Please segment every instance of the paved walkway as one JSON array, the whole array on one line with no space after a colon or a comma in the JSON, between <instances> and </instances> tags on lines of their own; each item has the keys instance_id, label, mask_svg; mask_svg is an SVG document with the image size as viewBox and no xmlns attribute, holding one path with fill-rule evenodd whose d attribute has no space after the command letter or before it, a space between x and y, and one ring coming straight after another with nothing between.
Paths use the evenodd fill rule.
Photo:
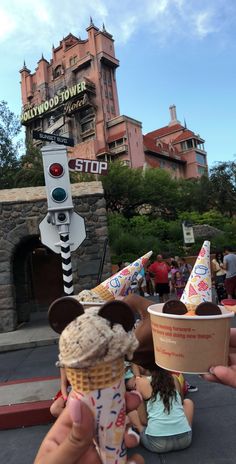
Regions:
<instances>
[{"instance_id":1,"label":"paved walkway","mask_svg":"<svg viewBox=\"0 0 236 464\"><path fill-rule=\"evenodd\" d=\"M46 315L44 315L43 318L35 319L28 323L23 324L15 331L3 333L0 334L0 352L15 351L13 350L23 349L31 347L44 346L57 343L59 337L50 327L46 319Z\"/></svg>"},{"instance_id":2,"label":"paved walkway","mask_svg":"<svg viewBox=\"0 0 236 464\"><path fill-rule=\"evenodd\" d=\"M49 411L50 405L53 397L59 388L59 376L50 376L50 370L51 358L48 363L47 376L39 377L34 374L31 378L24 378L24 369L20 379L18 371L16 378L8 381L3 380L0 384L0 430L38 425L51 423L53 419ZM2 366L2 371L6 370L6 365L9 360L9 352L33 349L39 347L49 347L58 343L59 336L51 329L47 321L46 313L35 317L30 323L21 324L16 331L9 332L0 334L0 350ZM11 354L17 359L18 355Z\"/></svg>"}]
</instances>

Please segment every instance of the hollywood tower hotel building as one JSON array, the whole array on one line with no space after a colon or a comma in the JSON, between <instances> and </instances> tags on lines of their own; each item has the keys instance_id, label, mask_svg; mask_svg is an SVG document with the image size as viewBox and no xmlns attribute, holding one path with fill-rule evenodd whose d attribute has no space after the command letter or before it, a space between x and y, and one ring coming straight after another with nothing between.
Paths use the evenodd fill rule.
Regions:
<instances>
[{"instance_id":1,"label":"hollywood tower hotel building","mask_svg":"<svg viewBox=\"0 0 236 464\"><path fill-rule=\"evenodd\" d=\"M166 169L176 177L188 178L198 177L207 172L207 160L204 148L204 140L181 124L177 119L175 106L170 106L170 123L143 136L141 122L127 116L120 115L116 79L116 69L119 65L114 48L114 40L104 27L101 31L94 25L91 18L87 31L88 37L84 40L71 34L61 40L59 46L52 49L52 58L49 62L42 56L34 73L31 73L25 64L21 70L21 87L23 107L22 116L22 123L26 128L26 141L32 140L32 130L37 130L73 138L76 146L68 149L68 157L111 161L117 158L132 168L155 167ZM40 145L39 140L33 143Z\"/></svg>"}]
</instances>

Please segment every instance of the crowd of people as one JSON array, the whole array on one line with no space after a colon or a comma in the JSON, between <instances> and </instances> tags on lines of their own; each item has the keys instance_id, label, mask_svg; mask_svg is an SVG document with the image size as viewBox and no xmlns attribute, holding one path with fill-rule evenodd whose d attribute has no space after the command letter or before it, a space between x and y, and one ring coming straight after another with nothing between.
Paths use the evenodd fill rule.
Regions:
<instances>
[{"instance_id":1,"label":"crowd of people","mask_svg":"<svg viewBox=\"0 0 236 464\"><path fill-rule=\"evenodd\" d=\"M236 255L232 251L232 247L228 246L224 248L224 252L220 251L216 252L215 256L212 261L212 271L213 283L215 286L217 298L219 304L223 299L227 298L229 299L236 298Z\"/></svg>"},{"instance_id":2,"label":"crowd of people","mask_svg":"<svg viewBox=\"0 0 236 464\"><path fill-rule=\"evenodd\" d=\"M177 257L168 259L164 259L162 255L158 254L155 261L151 263L147 263L146 265L138 275L133 283L133 291L145 297L152 296L158 296L161 303L164 302L171 298L175 298L180 299L187 281L190 275L192 267L189 263L186 262L185 258L179 258Z\"/></svg>"},{"instance_id":3,"label":"crowd of people","mask_svg":"<svg viewBox=\"0 0 236 464\"><path fill-rule=\"evenodd\" d=\"M133 292L145 297L152 296L159 296L160 304L170 299L180 299L192 270L191 264L183 257L177 257L166 259L159 253L154 262L146 264L145 268L139 273L136 279L133 283ZM213 299L219 305L223 299L230 298L236 298L236 256L232 251L232 247L228 246L222 251L217 251L212 261L212 277ZM120 268L128 263L124 264L120 263Z\"/></svg>"}]
</instances>

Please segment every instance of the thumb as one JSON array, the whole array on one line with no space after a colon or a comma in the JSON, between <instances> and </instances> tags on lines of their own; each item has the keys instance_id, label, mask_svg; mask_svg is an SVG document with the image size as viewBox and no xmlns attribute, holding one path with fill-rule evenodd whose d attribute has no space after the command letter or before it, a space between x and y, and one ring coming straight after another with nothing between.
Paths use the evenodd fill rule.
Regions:
<instances>
[{"instance_id":1,"label":"thumb","mask_svg":"<svg viewBox=\"0 0 236 464\"><path fill-rule=\"evenodd\" d=\"M236 370L231 367L219 366L215 366L210 369L210 373L214 375L218 380L219 381L224 384L232 387L236 387Z\"/></svg>"},{"instance_id":2,"label":"thumb","mask_svg":"<svg viewBox=\"0 0 236 464\"><path fill-rule=\"evenodd\" d=\"M72 427L66 439L47 456L48 460L41 461L45 464L80 464L85 462L89 464L92 462L98 464L102 464L93 445L94 425L94 419L92 413L86 404L80 400L71 396L68 400L66 409L71 416L73 422Z\"/></svg>"},{"instance_id":3,"label":"thumb","mask_svg":"<svg viewBox=\"0 0 236 464\"><path fill-rule=\"evenodd\" d=\"M82 440L85 443L89 443L92 441L94 434L94 417L91 411L87 405L83 401L71 395L70 396L67 403L69 412L72 420L73 421L71 434L72 438L73 438L81 443Z\"/></svg>"}]
</instances>

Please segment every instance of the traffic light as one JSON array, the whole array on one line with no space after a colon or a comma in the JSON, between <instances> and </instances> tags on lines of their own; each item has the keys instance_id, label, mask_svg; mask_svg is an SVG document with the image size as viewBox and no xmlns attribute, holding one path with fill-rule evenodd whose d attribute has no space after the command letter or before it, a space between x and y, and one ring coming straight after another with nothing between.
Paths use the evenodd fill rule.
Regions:
<instances>
[{"instance_id":1,"label":"traffic light","mask_svg":"<svg viewBox=\"0 0 236 464\"><path fill-rule=\"evenodd\" d=\"M51 222L53 222L57 225L65 224L69 224L70 220L70 211L73 207L69 174L67 153L65 148L53 144L45 146L41 149L43 159L44 173L47 196L49 217L51 218Z\"/></svg>"}]
</instances>

